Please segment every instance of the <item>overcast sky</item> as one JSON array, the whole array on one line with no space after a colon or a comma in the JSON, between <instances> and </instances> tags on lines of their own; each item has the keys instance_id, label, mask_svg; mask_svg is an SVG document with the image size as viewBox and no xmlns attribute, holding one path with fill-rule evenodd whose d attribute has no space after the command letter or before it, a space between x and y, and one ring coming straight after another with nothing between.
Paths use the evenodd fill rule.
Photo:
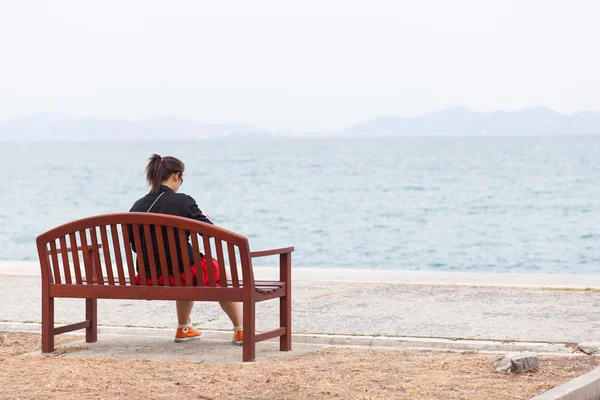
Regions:
<instances>
[{"instance_id":1,"label":"overcast sky","mask_svg":"<svg viewBox=\"0 0 600 400\"><path fill-rule=\"evenodd\" d=\"M600 1L442 0L378 1L323 0L165 1L0 0L0 121L19 115L41 112L59 112L79 116L119 117L133 119L162 115L177 115L205 122L247 122L263 128L321 132L337 131L378 115L413 116L456 105L479 111L512 110L543 104L563 113L600 109Z\"/></svg>"}]
</instances>

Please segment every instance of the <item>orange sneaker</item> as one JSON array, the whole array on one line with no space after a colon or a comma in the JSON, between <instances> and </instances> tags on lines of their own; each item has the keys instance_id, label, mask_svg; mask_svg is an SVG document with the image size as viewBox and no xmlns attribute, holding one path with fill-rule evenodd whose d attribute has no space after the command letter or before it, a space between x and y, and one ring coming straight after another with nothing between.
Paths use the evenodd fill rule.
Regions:
<instances>
[{"instance_id":1,"label":"orange sneaker","mask_svg":"<svg viewBox=\"0 0 600 400\"><path fill-rule=\"evenodd\" d=\"M241 329L235 329L234 327L234 334L232 340L232 341L234 344L239 346L243 344L243 330Z\"/></svg>"},{"instance_id":2,"label":"orange sneaker","mask_svg":"<svg viewBox=\"0 0 600 400\"><path fill-rule=\"evenodd\" d=\"M177 329L174 342L183 342L192 340L199 339L203 333L202 331L198 330L193 327L185 327L181 328L177 328Z\"/></svg>"}]
</instances>

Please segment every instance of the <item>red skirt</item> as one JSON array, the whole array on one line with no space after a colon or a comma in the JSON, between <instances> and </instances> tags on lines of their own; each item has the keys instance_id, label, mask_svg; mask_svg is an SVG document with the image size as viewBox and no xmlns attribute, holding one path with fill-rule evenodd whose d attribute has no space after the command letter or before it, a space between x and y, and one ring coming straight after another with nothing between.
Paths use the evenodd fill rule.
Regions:
<instances>
[{"instance_id":1,"label":"red skirt","mask_svg":"<svg viewBox=\"0 0 600 400\"><path fill-rule=\"evenodd\" d=\"M207 258L203 257L201 263L202 274L205 287L209 285L206 259ZM216 287L221 287L220 282L219 284L220 278L219 269L217 260L212 259L213 268L216 285ZM198 286L197 271L196 266L191 266L190 270L193 282L192 281L193 286ZM183 272L180 274L182 286L186 286L186 280L185 273ZM158 281L158 286L164 286L163 276L159 274ZM169 282L171 286L175 285L174 275L169 275ZM138 273L135 278L137 285L141 285L141 279ZM147 286L152 286L152 279L148 277L147 282Z\"/></svg>"}]
</instances>

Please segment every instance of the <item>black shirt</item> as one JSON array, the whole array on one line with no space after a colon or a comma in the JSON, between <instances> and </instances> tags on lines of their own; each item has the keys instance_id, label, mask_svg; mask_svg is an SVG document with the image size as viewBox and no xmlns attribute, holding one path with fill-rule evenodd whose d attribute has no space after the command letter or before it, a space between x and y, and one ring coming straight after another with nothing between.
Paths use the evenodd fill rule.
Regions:
<instances>
[{"instance_id":1,"label":"black shirt","mask_svg":"<svg viewBox=\"0 0 600 400\"><path fill-rule=\"evenodd\" d=\"M205 215L191 196L181 193L176 193L168 187L160 185L160 193L149 193L134 203L129 212L147 212L174 215L198 220L206 223L213 224L209 217ZM150 278L150 272L143 227L139 227L144 263L147 277ZM163 228L163 237L169 275L173 273L171 257L166 228ZM156 235L153 227L151 227L151 235L158 274L161 275L161 268L159 256L156 243ZM180 245L177 228L175 230L175 242L180 273L184 271ZM195 265L192 248L189 239L190 233L186 231L186 236L190 265ZM140 256L134 245L132 226L129 226L130 241L133 251Z\"/></svg>"}]
</instances>

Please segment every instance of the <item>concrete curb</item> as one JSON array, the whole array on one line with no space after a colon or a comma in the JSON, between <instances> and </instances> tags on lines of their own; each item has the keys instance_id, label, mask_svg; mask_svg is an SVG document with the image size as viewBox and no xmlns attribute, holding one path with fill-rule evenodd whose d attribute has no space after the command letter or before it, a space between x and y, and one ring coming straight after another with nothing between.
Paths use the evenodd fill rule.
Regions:
<instances>
[{"instance_id":1,"label":"concrete curb","mask_svg":"<svg viewBox=\"0 0 600 400\"><path fill-rule=\"evenodd\" d=\"M595 369L560 386L554 388L538 396L532 398L529 400L595 400L600 399L600 367Z\"/></svg>"},{"instance_id":2,"label":"concrete curb","mask_svg":"<svg viewBox=\"0 0 600 400\"><path fill-rule=\"evenodd\" d=\"M451 339L410 337L378 336L368 336L325 334L297 333L292 335L294 343L333 346L408 349L454 351L474 351L496 353L531 351L539 354L569 356L580 356L580 353L573 353L573 350L564 343L526 342L505 342L486 340ZM140 327L98 326L98 335L116 335L162 337L173 337L173 329ZM36 323L2 322L0 326L0 331L29 332L41 333L41 324ZM214 340L231 341L231 331L203 330L205 339ZM83 331L74 331L73 335L84 335Z\"/></svg>"}]
</instances>

